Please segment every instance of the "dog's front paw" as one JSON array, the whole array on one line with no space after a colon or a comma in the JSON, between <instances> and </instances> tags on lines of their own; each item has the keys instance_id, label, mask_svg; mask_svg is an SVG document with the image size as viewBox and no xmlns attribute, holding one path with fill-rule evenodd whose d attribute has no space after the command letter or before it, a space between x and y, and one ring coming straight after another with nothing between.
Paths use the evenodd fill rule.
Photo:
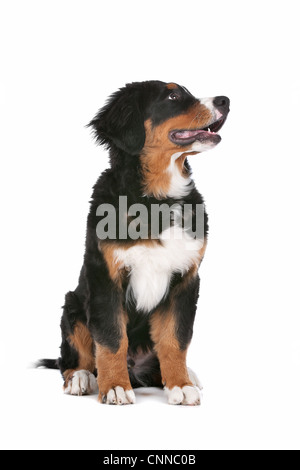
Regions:
<instances>
[{"instance_id":1,"label":"dog's front paw","mask_svg":"<svg viewBox=\"0 0 300 470\"><path fill-rule=\"evenodd\" d=\"M195 386L186 385L182 387L174 386L171 390L166 387L165 390L167 394L169 404L176 405L186 405L195 406L201 404L201 399L200 390Z\"/></svg>"},{"instance_id":2,"label":"dog's front paw","mask_svg":"<svg viewBox=\"0 0 300 470\"><path fill-rule=\"evenodd\" d=\"M111 389L110 389L106 395L104 395L100 393L99 398L99 400L103 403L117 405L121 405L134 404L135 402L135 395L133 389L125 390L122 386L117 386Z\"/></svg>"},{"instance_id":3,"label":"dog's front paw","mask_svg":"<svg viewBox=\"0 0 300 470\"><path fill-rule=\"evenodd\" d=\"M64 393L72 395L82 396L83 395L91 394L96 392L98 388L96 379L94 375L90 372L86 370L81 370L79 371L75 371L72 376L68 379L67 384L64 388Z\"/></svg>"}]
</instances>

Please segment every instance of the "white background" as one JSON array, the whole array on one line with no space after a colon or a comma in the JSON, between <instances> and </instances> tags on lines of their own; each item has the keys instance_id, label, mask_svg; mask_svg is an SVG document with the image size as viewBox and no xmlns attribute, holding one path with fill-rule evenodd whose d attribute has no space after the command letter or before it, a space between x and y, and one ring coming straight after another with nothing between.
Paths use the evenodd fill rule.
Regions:
<instances>
[{"instance_id":1,"label":"white background","mask_svg":"<svg viewBox=\"0 0 300 470\"><path fill-rule=\"evenodd\" d=\"M12 449L263 449L299 448L300 351L299 286L299 116L300 98L298 1L277 1L129 1L7 0L0 3L1 74L0 79L1 183L1 386L1 448ZM162 392L154 389L138 391L136 406L116 407L97 404L96 396L79 398L62 395L62 380L57 371L27 369L30 363L41 357L58 357L60 341L59 323L65 292L76 287L84 249L85 224L93 183L108 164L106 151L95 146L85 126L111 93L128 82L150 79L178 82L199 97L227 94L231 99L231 114L221 134L224 140L214 151L190 158L197 187L205 197L210 218L210 237L206 258L201 268L202 288L193 342L189 354L189 364L198 374L205 386L203 407L169 407Z\"/></svg>"}]
</instances>

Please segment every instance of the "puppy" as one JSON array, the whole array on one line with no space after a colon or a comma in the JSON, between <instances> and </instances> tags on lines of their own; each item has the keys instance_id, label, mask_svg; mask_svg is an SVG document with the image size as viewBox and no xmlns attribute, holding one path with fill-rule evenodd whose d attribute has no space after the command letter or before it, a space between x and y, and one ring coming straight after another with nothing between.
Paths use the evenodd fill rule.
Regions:
<instances>
[{"instance_id":1,"label":"puppy","mask_svg":"<svg viewBox=\"0 0 300 470\"><path fill-rule=\"evenodd\" d=\"M206 251L208 228L208 220L202 197L195 188L187 158L215 147L221 139L218 133L226 120L229 110L229 99L225 96L197 99L185 88L174 83L164 83L160 81L148 81L127 85L115 93L89 124L93 131L97 142L109 149L110 167L100 177L94 187L87 223L86 250L77 288L67 293L61 323L62 336L61 357L56 361L43 359L39 365L60 369L64 380L64 391L75 396L92 393L99 389L99 402L111 404L130 404L135 402L134 388L144 386L164 386L170 404L200 405L199 381L186 365L187 350L191 340L199 290L198 269Z\"/></svg>"}]
</instances>

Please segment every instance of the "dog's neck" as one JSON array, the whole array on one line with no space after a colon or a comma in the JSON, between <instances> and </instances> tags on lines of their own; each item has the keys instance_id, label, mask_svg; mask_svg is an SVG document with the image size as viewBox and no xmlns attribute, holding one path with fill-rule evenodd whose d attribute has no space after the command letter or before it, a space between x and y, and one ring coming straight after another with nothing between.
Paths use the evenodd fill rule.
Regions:
<instances>
[{"instance_id":1,"label":"dog's neck","mask_svg":"<svg viewBox=\"0 0 300 470\"><path fill-rule=\"evenodd\" d=\"M145 196L152 197L159 200L168 199L182 199L189 194L194 186L189 165L187 161L187 156L196 153L188 151L186 152L179 151L175 153L161 149L156 149L153 152L144 150L140 156L136 155L131 155L119 149L111 149L110 154L111 169L118 175L117 182L121 184L123 193L136 189L139 196Z\"/></svg>"},{"instance_id":2,"label":"dog's neck","mask_svg":"<svg viewBox=\"0 0 300 470\"><path fill-rule=\"evenodd\" d=\"M191 172L188 164L186 160L188 153L180 151L172 154L170 151L164 151L156 148L154 152L150 151L143 152L141 156L141 167L143 183L143 190L145 195L152 196L158 199L170 198L181 199L191 191L192 187Z\"/></svg>"}]
</instances>

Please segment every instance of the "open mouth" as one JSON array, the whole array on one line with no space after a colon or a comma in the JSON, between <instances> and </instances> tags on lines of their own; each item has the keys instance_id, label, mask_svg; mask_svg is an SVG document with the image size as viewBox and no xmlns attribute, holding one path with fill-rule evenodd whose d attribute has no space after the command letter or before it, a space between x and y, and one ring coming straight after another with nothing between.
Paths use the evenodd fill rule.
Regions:
<instances>
[{"instance_id":1,"label":"open mouth","mask_svg":"<svg viewBox=\"0 0 300 470\"><path fill-rule=\"evenodd\" d=\"M199 129L192 129L174 130L169 133L169 139L174 143L178 145L188 145L196 141L203 142L210 142L216 144L220 142L221 138L217 133L221 128L225 122L226 117L222 117L211 124L207 127Z\"/></svg>"}]
</instances>

